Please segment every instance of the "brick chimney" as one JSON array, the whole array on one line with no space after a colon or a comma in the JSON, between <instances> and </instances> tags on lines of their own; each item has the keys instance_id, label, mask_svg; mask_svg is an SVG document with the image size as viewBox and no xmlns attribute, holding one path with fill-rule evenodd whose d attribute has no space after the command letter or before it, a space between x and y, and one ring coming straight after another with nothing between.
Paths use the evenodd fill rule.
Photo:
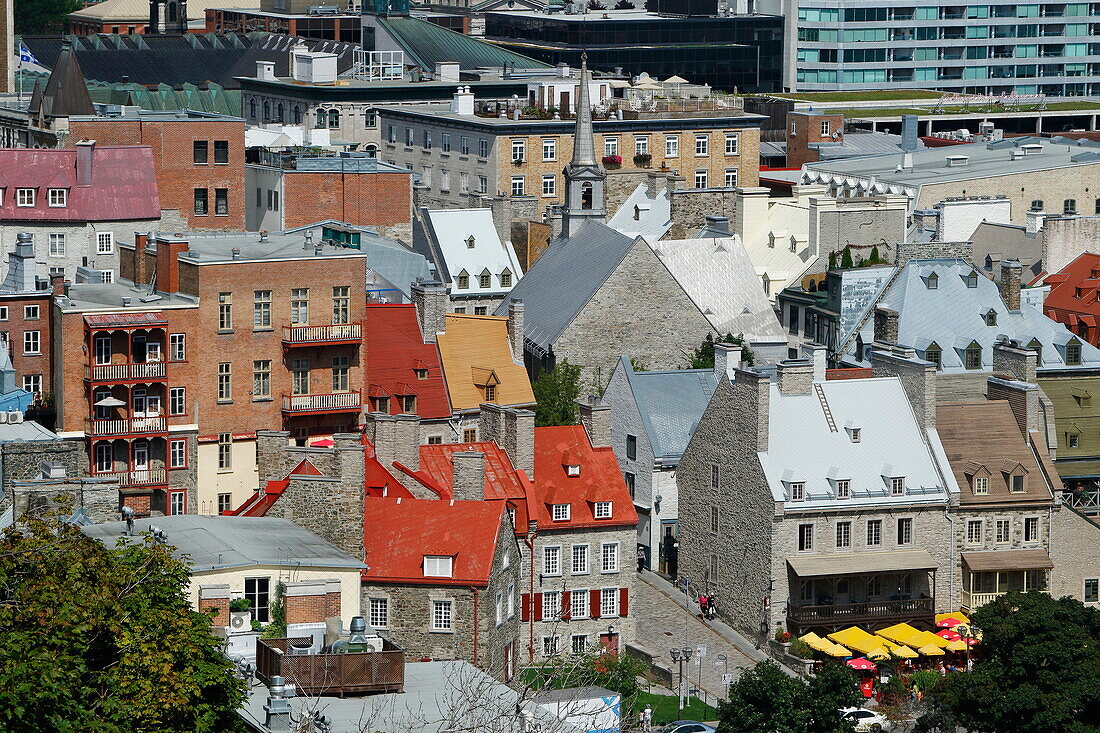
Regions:
<instances>
[{"instance_id":1,"label":"brick chimney","mask_svg":"<svg viewBox=\"0 0 1100 733\"><path fill-rule=\"evenodd\" d=\"M188 242L182 238L163 236L158 236L156 240L156 288L159 292L172 294L179 292L179 255L188 251Z\"/></svg>"},{"instance_id":2,"label":"brick chimney","mask_svg":"<svg viewBox=\"0 0 1100 733\"><path fill-rule=\"evenodd\" d=\"M93 170L94 156L96 140L80 140L75 145L76 153L75 157L76 175L76 186L88 186L92 185L93 179Z\"/></svg>"},{"instance_id":3,"label":"brick chimney","mask_svg":"<svg viewBox=\"0 0 1100 733\"><path fill-rule=\"evenodd\" d=\"M135 244L133 274L134 283L138 285L144 285L148 284L148 269L146 259L146 251L148 240L148 233L139 233L135 232Z\"/></svg>"},{"instance_id":4,"label":"brick chimney","mask_svg":"<svg viewBox=\"0 0 1100 733\"><path fill-rule=\"evenodd\" d=\"M897 311L883 306L876 306L874 314L874 343L891 346L898 343L899 327L899 315Z\"/></svg>"},{"instance_id":5,"label":"brick chimney","mask_svg":"<svg viewBox=\"0 0 1100 733\"><path fill-rule=\"evenodd\" d=\"M510 345L512 350L513 359L518 363L524 363L524 305L522 300L516 299L509 302L507 327Z\"/></svg>"},{"instance_id":6,"label":"brick chimney","mask_svg":"<svg viewBox=\"0 0 1100 733\"><path fill-rule=\"evenodd\" d=\"M1001 276L998 284L1001 296L1007 308L1013 312L1019 312L1021 307L1021 294L1022 264L1016 260L1007 260L1001 262Z\"/></svg>"},{"instance_id":7,"label":"brick chimney","mask_svg":"<svg viewBox=\"0 0 1100 733\"><path fill-rule=\"evenodd\" d=\"M453 474L453 484L452 495L455 500L485 500L485 495L484 483L485 479L485 454L481 452L463 451L452 454Z\"/></svg>"},{"instance_id":8,"label":"brick chimney","mask_svg":"<svg viewBox=\"0 0 1100 733\"><path fill-rule=\"evenodd\" d=\"M529 478L533 478L534 470L534 430L535 416L533 411L506 407L493 403L481 403L480 410L478 433L482 441L493 442L505 450L514 468L524 470Z\"/></svg>"},{"instance_id":9,"label":"brick chimney","mask_svg":"<svg viewBox=\"0 0 1100 733\"><path fill-rule=\"evenodd\" d=\"M594 403L593 398L579 401L580 420L586 431L591 445L595 448L611 447L611 426L612 418L610 406L602 404Z\"/></svg>"},{"instance_id":10,"label":"brick chimney","mask_svg":"<svg viewBox=\"0 0 1100 733\"><path fill-rule=\"evenodd\" d=\"M898 376L909 400L919 425L925 430L935 428L936 422L936 365L919 358L913 348L896 346L891 349L873 348L870 361L874 377Z\"/></svg>"},{"instance_id":11,"label":"brick chimney","mask_svg":"<svg viewBox=\"0 0 1100 733\"><path fill-rule=\"evenodd\" d=\"M61 296L65 294L65 278L63 274L59 273L51 273L49 276L50 287L52 295L55 297Z\"/></svg>"},{"instance_id":12,"label":"brick chimney","mask_svg":"<svg viewBox=\"0 0 1100 733\"><path fill-rule=\"evenodd\" d=\"M412 299L416 307L423 340L426 343L435 343L437 339L437 334L445 331L445 316L449 309L449 298L446 288L439 282L414 283L411 289Z\"/></svg>"},{"instance_id":13,"label":"brick chimney","mask_svg":"<svg viewBox=\"0 0 1100 733\"><path fill-rule=\"evenodd\" d=\"M814 372L814 365L809 359L788 359L779 362L777 366L777 382L780 393L784 395L793 395L808 394L812 391Z\"/></svg>"},{"instance_id":14,"label":"brick chimney","mask_svg":"<svg viewBox=\"0 0 1100 733\"><path fill-rule=\"evenodd\" d=\"M747 425L745 438L751 443L755 443L757 452L766 452L769 446L770 396L771 383L767 374L752 368L748 369L737 369L734 373L733 387L734 393L732 403L743 405L755 418L755 426Z\"/></svg>"},{"instance_id":15,"label":"brick chimney","mask_svg":"<svg viewBox=\"0 0 1100 733\"><path fill-rule=\"evenodd\" d=\"M987 396L989 400L1004 400L1008 402L1023 436L1026 440L1031 432L1040 431L1039 416L1039 385L995 376L987 379Z\"/></svg>"}]
</instances>

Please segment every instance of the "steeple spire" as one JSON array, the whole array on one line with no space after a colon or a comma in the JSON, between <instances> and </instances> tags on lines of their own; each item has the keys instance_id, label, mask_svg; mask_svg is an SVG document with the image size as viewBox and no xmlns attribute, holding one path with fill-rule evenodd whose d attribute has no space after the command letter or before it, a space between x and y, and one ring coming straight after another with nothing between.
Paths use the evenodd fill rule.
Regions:
<instances>
[{"instance_id":1,"label":"steeple spire","mask_svg":"<svg viewBox=\"0 0 1100 733\"><path fill-rule=\"evenodd\" d=\"M577 108L572 165L577 166L597 166L595 154L593 128L589 87L589 72L587 66L587 54L582 52L578 91L576 104Z\"/></svg>"}]
</instances>

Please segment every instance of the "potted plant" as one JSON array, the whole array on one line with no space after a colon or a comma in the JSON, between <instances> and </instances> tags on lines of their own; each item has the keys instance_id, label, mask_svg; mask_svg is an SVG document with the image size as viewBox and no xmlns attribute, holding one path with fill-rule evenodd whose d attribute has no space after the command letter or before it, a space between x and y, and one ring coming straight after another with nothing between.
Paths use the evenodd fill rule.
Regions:
<instances>
[{"instance_id":1,"label":"potted plant","mask_svg":"<svg viewBox=\"0 0 1100 733\"><path fill-rule=\"evenodd\" d=\"M248 599L242 598L235 598L230 600L229 607L229 627L232 632L240 633L251 629L252 624L250 611L251 603Z\"/></svg>"},{"instance_id":2,"label":"potted plant","mask_svg":"<svg viewBox=\"0 0 1100 733\"><path fill-rule=\"evenodd\" d=\"M608 167L619 167L622 162L622 157L619 155L605 155L602 159L603 164Z\"/></svg>"},{"instance_id":3,"label":"potted plant","mask_svg":"<svg viewBox=\"0 0 1100 733\"><path fill-rule=\"evenodd\" d=\"M652 160L652 155L648 153L639 153L634 156L633 159L634 164L638 167L650 167Z\"/></svg>"}]
</instances>

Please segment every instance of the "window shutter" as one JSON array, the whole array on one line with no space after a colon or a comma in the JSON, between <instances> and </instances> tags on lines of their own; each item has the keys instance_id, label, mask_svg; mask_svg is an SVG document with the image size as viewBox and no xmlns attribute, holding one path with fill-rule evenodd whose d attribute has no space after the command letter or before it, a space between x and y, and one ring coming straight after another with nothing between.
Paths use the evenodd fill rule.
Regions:
<instances>
[{"instance_id":1,"label":"window shutter","mask_svg":"<svg viewBox=\"0 0 1100 733\"><path fill-rule=\"evenodd\" d=\"M528 621L530 617L530 593L523 593L521 597L521 621Z\"/></svg>"},{"instance_id":2,"label":"window shutter","mask_svg":"<svg viewBox=\"0 0 1100 733\"><path fill-rule=\"evenodd\" d=\"M628 616L628 588L621 588L620 592L619 614L622 618Z\"/></svg>"},{"instance_id":3,"label":"window shutter","mask_svg":"<svg viewBox=\"0 0 1100 733\"><path fill-rule=\"evenodd\" d=\"M590 618L599 618L601 609L600 606L600 589L594 589L590 591Z\"/></svg>"},{"instance_id":4,"label":"window shutter","mask_svg":"<svg viewBox=\"0 0 1100 733\"><path fill-rule=\"evenodd\" d=\"M543 597L542 593L536 593L534 596L534 608L533 612L535 620L543 620Z\"/></svg>"},{"instance_id":5,"label":"window shutter","mask_svg":"<svg viewBox=\"0 0 1100 733\"><path fill-rule=\"evenodd\" d=\"M561 612L561 616L562 620L569 620L571 615L571 591L563 591L562 595Z\"/></svg>"}]
</instances>

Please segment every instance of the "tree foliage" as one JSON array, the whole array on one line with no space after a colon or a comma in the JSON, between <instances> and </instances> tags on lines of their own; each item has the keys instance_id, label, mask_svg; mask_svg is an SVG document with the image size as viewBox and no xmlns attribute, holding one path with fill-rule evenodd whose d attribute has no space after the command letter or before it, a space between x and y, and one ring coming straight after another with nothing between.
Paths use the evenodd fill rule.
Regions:
<instances>
[{"instance_id":1,"label":"tree foliage","mask_svg":"<svg viewBox=\"0 0 1100 733\"><path fill-rule=\"evenodd\" d=\"M850 269L854 266L852 253L850 247L845 247L841 254L841 262L840 267L843 269Z\"/></svg>"},{"instance_id":2,"label":"tree foliage","mask_svg":"<svg viewBox=\"0 0 1100 733\"><path fill-rule=\"evenodd\" d=\"M575 425L578 421L578 410L577 401L580 397L581 383L581 366L572 364L566 359L559 363L552 369L539 374L532 384L533 391L536 402L536 426Z\"/></svg>"},{"instance_id":3,"label":"tree foliage","mask_svg":"<svg viewBox=\"0 0 1100 733\"><path fill-rule=\"evenodd\" d=\"M82 731L111 732L234 731L238 725L236 710L243 699L244 687L234 677L232 664L220 651L218 642L210 633L210 615L191 610L185 591L190 576L185 563L172 557L169 547L139 541L110 549L54 516L30 520L25 530L8 529L0 540L0 716L0 731Z\"/></svg>"},{"instance_id":4,"label":"tree foliage","mask_svg":"<svg viewBox=\"0 0 1100 733\"><path fill-rule=\"evenodd\" d=\"M819 666L817 674L807 681L788 675L774 661L768 660L759 663L730 686L728 698L719 707L719 733L776 733L780 731L799 731L805 733L840 733L854 730L854 723L840 720L840 709L855 706L859 701L857 682L851 670L838 663L828 663Z\"/></svg>"},{"instance_id":5,"label":"tree foliage","mask_svg":"<svg viewBox=\"0 0 1100 733\"><path fill-rule=\"evenodd\" d=\"M1071 598L1056 599L1035 591L1026 594L1009 593L976 610L972 621L984 634L972 671L949 674L932 692L934 713L921 719L918 731L952 730L958 725L973 733L1022 733L1034 731L1059 731L1063 733L1097 733L1100 727L1100 611Z\"/></svg>"},{"instance_id":6,"label":"tree foliage","mask_svg":"<svg viewBox=\"0 0 1100 733\"><path fill-rule=\"evenodd\" d=\"M79 0L16 0L13 9L15 31L20 34L29 35L54 34L64 32L66 26L68 14L82 8L84 4Z\"/></svg>"},{"instance_id":7,"label":"tree foliage","mask_svg":"<svg viewBox=\"0 0 1100 733\"><path fill-rule=\"evenodd\" d=\"M648 670L647 664L640 659L626 654L597 650L585 654L559 655L537 670L533 686L537 689L560 689L596 686L618 693L624 706L628 711L634 709L637 696L643 690L639 680Z\"/></svg>"},{"instance_id":8,"label":"tree foliage","mask_svg":"<svg viewBox=\"0 0 1100 733\"><path fill-rule=\"evenodd\" d=\"M687 355L690 369L713 369L715 361L715 344L718 343L741 346L741 360L750 366L754 365L754 353L744 342L743 335L733 336L730 332L716 341L712 335L708 333L699 347Z\"/></svg>"}]
</instances>

